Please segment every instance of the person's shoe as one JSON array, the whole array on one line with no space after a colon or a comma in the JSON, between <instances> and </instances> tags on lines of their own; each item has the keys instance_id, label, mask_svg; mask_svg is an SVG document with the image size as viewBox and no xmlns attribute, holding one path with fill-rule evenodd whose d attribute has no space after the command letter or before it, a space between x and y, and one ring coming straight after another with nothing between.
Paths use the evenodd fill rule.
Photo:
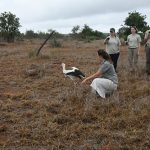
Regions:
<instances>
[{"instance_id":1,"label":"person's shoe","mask_svg":"<svg viewBox=\"0 0 150 150\"><path fill-rule=\"evenodd\" d=\"M106 93L105 96L106 98L110 97L113 93L114 92L109 92L111 93Z\"/></svg>"}]
</instances>

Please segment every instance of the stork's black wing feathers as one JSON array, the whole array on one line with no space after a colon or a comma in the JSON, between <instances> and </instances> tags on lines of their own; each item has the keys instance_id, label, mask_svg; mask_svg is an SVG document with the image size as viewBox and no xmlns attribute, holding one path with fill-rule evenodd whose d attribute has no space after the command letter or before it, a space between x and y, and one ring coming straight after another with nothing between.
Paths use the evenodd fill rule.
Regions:
<instances>
[{"instance_id":1,"label":"stork's black wing feathers","mask_svg":"<svg viewBox=\"0 0 150 150\"><path fill-rule=\"evenodd\" d=\"M75 70L75 73L79 75L80 76L86 77L85 76L80 70Z\"/></svg>"},{"instance_id":2,"label":"stork's black wing feathers","mask_svg":"<svg viewBox=\"0 0 150 150\"><path fill-rule=\"evenodd\" d=\"M72 72L70 72L65 75L70 75L78 77L81 79L83 79L81 78L86 76L79 70L76 69Z\"/></svg>"}]
</instances>

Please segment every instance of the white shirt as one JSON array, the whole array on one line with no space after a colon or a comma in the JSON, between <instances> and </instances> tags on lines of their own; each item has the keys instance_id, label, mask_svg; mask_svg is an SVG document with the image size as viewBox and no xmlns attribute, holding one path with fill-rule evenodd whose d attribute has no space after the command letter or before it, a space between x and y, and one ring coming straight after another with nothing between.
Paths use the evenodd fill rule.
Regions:
<instances>
[{"instance_id":1,"label":"white shirt","mask_svg":"<svg viewBox=\"0 0 150 150\"><path fill-rule=\"evenodd\" d=\"M145 40L147 38L150 31L150 30L147 30L145 33ZM146 41L147 46L150 46L150 39L148 39L147 43Z\"/></svg>"},{"instance_id":2,"label":"white shirt","mask_svg":"<svg viewBox=\"0 0 150 150\"><path fill-rule=\"evenodd\" d=\"M127 37L128 47L131 48L138 48L139 46L140 41L141 43L141 38L139 34L133 34L135 35L131 34Z\"/></svg>"},{"instance_id":3,"label":"white shirt","mask_svg":"<svg viewBox=\"0 0 150 150\"><path fill-rule=\"evenodd\" d=\"M121 43L118 37L116 36L117 37L108 36L107 39L109 37L110 38L106 44L106 52L109 54L114 54L119 53L119 47L121 44ZM105 40L106 42L106 39Z\"/></svg>"}]
</instances>

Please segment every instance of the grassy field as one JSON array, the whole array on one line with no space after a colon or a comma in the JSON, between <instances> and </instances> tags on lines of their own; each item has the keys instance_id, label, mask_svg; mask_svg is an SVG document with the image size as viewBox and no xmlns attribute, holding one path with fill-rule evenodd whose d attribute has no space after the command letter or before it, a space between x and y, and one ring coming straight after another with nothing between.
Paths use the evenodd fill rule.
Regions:
<instances>
[{"instance_id":1,"label":"grassy field","mask_svg":"<svg viewBox=\"0 0 150 150\"><path fill-rule=\"evenodd\" d=\"M61 63L62 62L66 63L67 68L74 66L79 67L87 76L97 71L99 65L96 51L100 48L104 48L103 41L94 41L90 43L71 41L62 41L62 48L52 48L49 43L42 49L42 54L37 58L33 57L33 51L40 47L41 41L30 40L13 44L1 44L0 47L0 149L28 150L59 150L121 150L150 150L150 78L146 75L144 70L145 60L145 54L143 46L140 53L139 64L139 70L135 73L130 73L127 67L127 48L124 46L121 47L121 55L118 64L118 69L119 85L118 90L111 97L104 100L96 97L90 93L90 89L89 84L83 86L78 79L76 85L69 78L65 78L62 72Z\"/></svg>"}]
</instances>

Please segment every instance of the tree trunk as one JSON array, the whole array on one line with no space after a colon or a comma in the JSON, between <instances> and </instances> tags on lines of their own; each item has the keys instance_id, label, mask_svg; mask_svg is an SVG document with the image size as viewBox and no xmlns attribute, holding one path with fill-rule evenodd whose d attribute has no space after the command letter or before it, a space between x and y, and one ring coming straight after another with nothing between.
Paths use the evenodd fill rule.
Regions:
<instances>
[{"instance_id":1,"label":"tree trunk","mask_svg":"<svg viewBox=\"0 0 150 150\"><path fill-rule=\"evenodd\" d=\"M10 34L8 34L7 39L8 44L9 43L13 43L14 41L14 35Z\"/></svg>"}]
</instances>

